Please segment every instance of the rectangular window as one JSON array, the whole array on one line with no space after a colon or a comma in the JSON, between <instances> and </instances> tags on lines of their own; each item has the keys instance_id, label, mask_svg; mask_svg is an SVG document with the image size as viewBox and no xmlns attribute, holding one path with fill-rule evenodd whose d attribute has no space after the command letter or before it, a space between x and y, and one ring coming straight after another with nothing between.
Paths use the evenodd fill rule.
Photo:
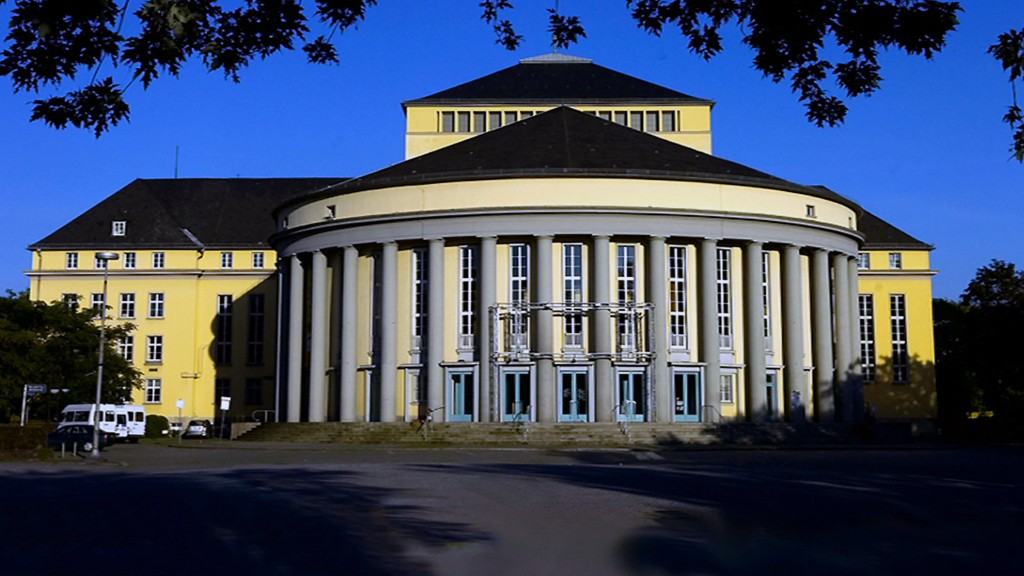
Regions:
<instances>
[{"instance_id":1,"label":"rectangular window","mask_svg":"<svg viewBox=\"0 0 1024 576\"><path fill-rule=\"evenodd\" d=\"M520 119L522 120L530 118L534 115L534 111L520 111Z\"/></svg>"},{"instance_id":2,"label":"rectangular window","mask_svg":"<svg viewBox=\"0 0 1024 576\"><path fill-rule=\"evenodd\" d=\"M685 246L670 246L668 250L668 271L670 347L687 349L687 320L686 316L687 298L687 250Z\"/></svg>"},{"instance_id":3,"label":"rectangular window","mask_svg":"<svg viewBox=\"0 0 1024 576\"><path fill-rule=\"evenodd\" d=\"M873 294L859 294L859 320L860 350L863 378L865 382L874 382L876 378L876 362L874 312Z\"/></svg>"},{"instance_id":4,"label":"rectangular window","mask_svg":"<svg viewBox=\"0 0 1024 576\"><path fill-rule=\"evenodd\" d=\"M412 262L412 291L411 312L412 316L411 335L412 340L411 346L414 351L421 348L425 329L426 311L426 260L427 254L425 250L421 248L413 249L411 254Z\"/></svg>"},{"instance_id":5,"label":"rectangular window","mask_svg":"<svg viewBox=\"0 0 1024 576\"><path fill-rule=\"evenodd\" d=\"M220 257L220 263L222 269L231 269L233 266L233 252L221 252Z\"/></svg>"},{"instance_id":6,"label":"rectangular window","mask_svg":"<svg viewBox=\"0 0 1024 576\"><path fill-rule=\"evenodd\" d=\"M248 301L249 306L248 319L248 331L247 356L246 360L248 364L262 364L264 360L265 326L265 296L262 294L248 294Z\"/></svg>"},{"instance_id":7,"label":"rectangular window","mask_svg":"<svg viewBox=\"0 0 1024 576\"><path fill-rule=\"evenodd\" d=\"M229 378L215 378L215 400L218 406L222 397L232 397L231 388L231 382Z\"/></svg>"},{"instance_id":8,"label":"rectangular window","mask_svg":"<svg viewBox=\"0 0 1024 576\"><path fill-rule=\"evenodd\" d=\"M158 363L162 362L163 356L163 337L160 335L151 335L147 337L147 350L146 363Z\"/></svg>"},{"instance_id":9,"label":"rectangular window","mask_svg":"<svg viewBox=\"0 0 1024 576\"><path fill-rule=\"evenodd\" d=\"M630 116L629 127L639 130L643 130L643 113L639 111L630 111Z\"/></svg>"},{"instance_id":10,"label":"rectangular window","mask_svg":"<svg viewBox=\"0 0 1024 576\"><path fill-rule=\"evenodd\" d=\"M135 318L135 304L136 302L134 293L122 293L120 296L120 303L119 318Z\"/></svg>"},{"instance_id":11,"label":"rectangular window","mask_svg":"<svg viewBox=\"0 0 1024 576\"><path fill-rule=\"evenodd\" d=\"M98 270L103 270L109 268L109 260L103 259L96 257L94 261L94 268Z\"/></svg>"},{"instance_id":12,"label":"rectangular window","mask_svg":"<svg viewBox=\"0 0 1024 576\"><path fill-rule=\"evenodd\" d=\"M730 373L720 375L720 399L721 403L733 403L735 400L735 381L737 375Z\"/></svg>"},{"instance_id":13,"label":"rectangular window","mask_svg":"<svg viewBox=\"0 0 1024 576\"><path fill-rule=\"evenodd\" d=\"M476 246L459 246L459 349L470 349L474 346L475 323L474 305L476 300Z\"/></svg>"},{"instance_id":14,"label":"rectangular window","mask_svg":"<svg viewBox=\"0 0 1024 576\"><path fill-rule=\"evenodd\" d=\"M455 112L441 112L441 132L451 133L455 132Z\"/></svg>"},{"instance_id":15,"label":"rectangular window","mask_svg":"<svg viewBox=\"0 0 1024 576\"><path fill-rule=\"evenodd\" d=\"M116 237L124 236L126 232L126 221L112 221L112 236L118 236Z\"/></svg>"},{"instance_id":16,"label":"rectangular window","mask_svg":"<svg viewBox=\"0 0 1024 576\"><path fill-rule=\"evenodd\" d=\"M891 294L890 299L890 315L891 319L893 379L893 383L907 383L909 379L909 361L907 341L907 323L905 294Z\"/></svg>"},{"instance_id":17,"label":"rectangular window","mask_svg":"<svg viewBox=\"0 0 1024 576\"><path fill-rule=\"evenodd\" d=\"M733 350L733 325L731 291L731 248L717 248L716 269L717 303L717 309L719 340L720 350Z\"/></svg>"},{"instance_id":18,"label":"rectangular window","mask_svg":"<svg viewBox=\"0 0 1024 576\"><path fill-rule=\"evenodd\" d=\"M92 293L91 298L91 307L97 317L103 312L105 311L106 305L105 307L104 294L102 293Z\"/></svg>"},{"instance_id":19,"label":"rectangular window","mask_svg":"<svg viewBox=\"0 0 1024 576\"><path fill-rule=\"evenodd\" d=\"M502 122L502 112L490 112L488 116L489 124L489 129L492 130L499 128L503 125Z\"/></svg>"},{"instance_id":20,"label":"rectangular window","mask_svg":"<svg viewBox=\"0 0 1024 576\"><path fill-rule=\"evenodd\" d=\"M262 380L258 378L246 378L245 381L245 397L244 395L245 404L252 405L258 405L263 403L263 391Z\"/></svg>"},{"instance_id":21,"label":"rectangular window","mask_svg":"<svg viewBox=\"0 0 1024 576\"><path fill-rule=\"evenodd\" d=\"M581 347L583 335L583 321L582 310L571 306L583 302L583 259L582 244L563 244L563 301L566 306L564 321L565 347Z\"/></svg>"},{"instance_id":22,"label":"rectangular window","mask_svg":"<svg viewBox=\"0 0 1024 576\"><path fill-rule=\"evenodd\" d=\"M762 252L762 288L764 324L765 350L771 349L771 303L770 280L770 254L766 252Z\"/></svg>"},{"instance_id":23,"label":"rectangular window","mask_svg":"<svg viewBox=\"0 0 1024 576\"><path fill-rule=\"evenodd\" d=\"M895 270L902 269L902 254L898 252L889 253L889 268Z\"/></svg>"},{"instance_id":24,"label":"rectangular window","mask_svg":"<svg viewBox=\"0 0 1024 576\"><path fill-rule=\"evenodd\" d=\"M123 267L125 269L136 269L136 252L124 252Z\"/></svg>"},{"instance_id":25,"label":"rectangular window","mask_svg":"<svg viewBox=\"0 0 1024 576\"><path fill-rule=\"evenodd\" d=\"M61 298L61 302L66 306L72 310L77 311L78 309L79 295L74 293L64 293Z\"/></svg>"},{"instance_id":26,"label":"rectangular window","mask_svg":"<svg viewBox=\"0 0 1024 576\"><path fill-rule=\"evenodd\" d=\"M529 348L529 311L527 307L529 299L530 254L528 244L512 244L508 247L510 251L509 270L510 285L509 290L511 307L509 333L509 347L514 350L523 350Z\"/></svg>"},{"instance_id":27,"label":"rectangular window","mask_svg":"<svg viewBox=\"0 0 1024 576\"><path fill-rule=\"evenodd\" d=\"M118 341L118 353L124 360L130 363L134 361L134 337L131 335L127 335Z\"/></svg>"},{"instance_id":28,"label":"rectangular window","mask_svg":"<svg viewBox=\"0 0 1024 576\"><path fill-rule=\"evenodd\" d=\"M659 113L655 111L649 111L645 113L645 118L644 131L649 132L655 132L659 131Z\"/></svg>"},{"instance_id":29,"label":"rectangular window","mask_svg":"<svg viewBox=\"0 0 1024 576\"><path fill-rule=\"evenodd\" d=\"M217 300L217 315L215 321L215 336L214 359L215 363L219 365L226 365L231 364L232 318L233 295L218 295Z\"/></svg>"},{"instance_id":30,"label":"rectangular window","mask_svg":"<svg viewBox=\"0 0 1024 576\"><path fill-rule=\"evenodd\" d=\"M486 112L473 112L473 131L477 133L481 133L486 131Z\"/></svg>"},{"instance_id":31,"label":"rectangular window","mask_svg":"<svg viewBox=\"0 0 1024 576\"><path fill-rule=\"evenodd\" d=\"M871 265L870 253L864 252L859 252L857 259L858 265L858 269L862 270L866 270L870 269Z\"/></svg>"},{"instance_id":32,"label":"rectangular window","mask_svg":"<svg viewBox=\"0 0 1024 576\"><path fill-rule=\"evenodd\" d=\"M471 116L469 112L458 112L457 115L458 124L457 127L457 131L461 133L466 133L470 132L470 128Z\"/></svg>"},{"instance_id":33,"label":"rectangular window","mask_svg":"<svg viewBox=\"0 0 1024 576\"><path fill-rule=\"evenodd\" d=\"M265 264L265 254L262 252L252 252L252 268L256 269L260 269L264 268Z\"/></svg>"},{"instance_id":34,"label":"rectangular window","mask_svg":"<svg viewBox=\"0 0 1024 576\"><path fill-rule=\"evenodd\" d=\"M150 318L164 318L164 305L165 301L163 293L149 293L148 316Z\"/></svg>"},{"instance_id":35,"label":"rectangular window","mask_svg":"<svg viewBox=\"0 0 1024 576\"><path fill-rule=\"evenodd\" d=\"M627 113L624 111L615 111L613 115L614 123L622 125L627 125Z\"/></svg>"},{"instance_id":36,"label":"rectangular window","mask_svg":"<svg viewBox=\"0 0 1024 576\"><path fill-rule=\"evenodd\" d=\"M664 111L661 118L662 122L661 131L666 132L673 132L677 130L676 125L676 116L674 111Z\"/></svg>"},{"instance_id":37,"label":"rectangular window","mask_svg":"<svg viewBox=\"0 0 1024 576\"><path fill-rule=\"evenodd\" d=\"M506 125L514 123L517 121L517 112L513 111L504 113L504 124Z\"/></svg>"},{"instance_id":38,"label":"rectangular window","mask_svg":"<svg viewBox=\"0 0 1024 576\"><path fill-rule=\"evenodd\" d=\"M152 255L152 267L155 269L161 269L165 268L165 252L154 252Z\"/></svg>"},{"instance_id":39,"label":"rectangular window","mask_svg":"<svg viewBox=\"0 0 1024 576\"><path fill-rule=\"evenodd\" d=\"M816 205L807 204L805 214L808 218L816 218Z\"/></svg>"},{"instance_id":40,"label":"rectangular window","mask_svg":"<svg viewBox=\"0 0 1024 576\"><path fill-rule=\"evenodd\" d=\"M145 403L153 404L156 403L161 403L162 393L162 379L147 379L145 386Z\"/></svg>"},{"instance_id":41,"label":"rectangular window","mask_svg":"<svg viewBox=\"0 0 1024 576\"><path fill-rule=\"evenodd\" d=\"M67 252L66 255L66 269L78 269L78 252Z\"/></svg>"},{"instance_id":42,"label":"rectangular window","mask_svg":"<svg viewBox=\"0 0 1024 576\"><path fill-rule=\"evenodd\" d=\"M636 245L622 244L617 246L617 300L620 307L617 317L619 346L620 351L634 351L636 347L636 339L637 333L635 308L631 308L637 301L636 285L637 281L636 262Z\"/></svg>"},{"instance_id":43,"label":"rectangular window","mask_svg":"<svg viewBox=\"0 0 1024 576\"><path fill-rule=\"evenodd\" d=\"M599 111L598 113L597 111L597 116L601 119L607 121L611 121L612 115L613 114L609 111Z\"/></svg>"}]
</instances>

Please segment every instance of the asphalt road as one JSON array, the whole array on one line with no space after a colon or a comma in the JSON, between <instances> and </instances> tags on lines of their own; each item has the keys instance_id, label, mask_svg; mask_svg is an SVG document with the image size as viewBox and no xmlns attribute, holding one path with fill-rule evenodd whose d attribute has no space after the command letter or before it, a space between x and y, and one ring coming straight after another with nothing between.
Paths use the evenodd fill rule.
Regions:
<instances>
[{"instance_id":1,"label":"asphalt road","mask_svg":"<svg viewBox=\"0 0 1024 576\"><path fill-rule=\"evenodd\" d=\"M232 443L213 440L172 446L118 445L107 451L103 463L74 458L45 463L0 463L0 574L164 574L181 576L233 574L458 575L747 575L1024 574L1019 547L1024 530L1024 447L857 450L562 450L348 449L301 445Z\"/></svg>"}]
</instances>

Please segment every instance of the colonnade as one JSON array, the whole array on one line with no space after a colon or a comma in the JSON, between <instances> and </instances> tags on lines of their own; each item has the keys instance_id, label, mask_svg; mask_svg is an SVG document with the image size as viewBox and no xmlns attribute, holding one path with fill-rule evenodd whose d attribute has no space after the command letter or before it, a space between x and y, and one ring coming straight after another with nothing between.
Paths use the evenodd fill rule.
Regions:
<instances>
[{"instance_id":1,"label":"colonnade","mask_svg":"<svg viewBox=\"0 0 1024 576\"><path fill-rule=\"evenodd\" d=\"M652 400L647 420L673 421L672 369L679 364L699 369L703 387L701 421L717 421L722 415L719 386L725 365L739 374L743 401L736 416L754 422L766 422L774 411L766 392L770 358L765 355L765 292L763 284L763 254L778 252L780 276L781 311L772 309L769 319L781 332L781 356L775 355L770 367L781 372L783 419L851 422L856 417L858 336L856 255L824 248L747 240L706 238L684 240L657 235L627 240L644 244L644 297L651 307L651 355L645 366ZM470 361L479 377L474 420L499 420L499 387L493 350L499 337L486 322L497 300L499 236L485 235L470 239L425 238L414 244L392 242L321 249L283 255L279 268L284 275L282 301L284 321L280 329L279 399L285 405L278 412L286 421L367 420L372 412L357 407L360 364L357 354L361 347L358 318L369 313L376 342L370 343L372 372L380 382L373 412L384 422L407 416L398 404L399 353L406 345L399 332L399 296L409 292L399 285L399 251L415 246L426 255L425 347L418 368L428 408L445 406L447 399L445 367L456 360L456 351L444 349L445 325L457 320L445 317L445 247L450 244L477 245L477 278L474 311L477 315L476 349ZM535 418L545 423L557 420L558 327L552 307L560 280L555 275L554 235L536 235L529 241L531 302L538 305L531 319L531 366L535 374ZM689 245L697 260L686 280L696 285L695 330L687 355L681 361L669 344L669 299L666 246ZM589 320L585 359L594 376L594 420L609 420L615 409L614 329L609 308L597 306ZM740 248L743 261L732 269L740 271L743 279L733 299L742 304L743 331L742 354L724 353L720 346L718 286L716 282L716 255L721 247ZM611 235L589 237L588 301L611 303L614 276L611 267ZM375 280L360 272L359 255L374 253L378 288L372 304L360 299L360 286Z\"/></svg>"}]
</instances>

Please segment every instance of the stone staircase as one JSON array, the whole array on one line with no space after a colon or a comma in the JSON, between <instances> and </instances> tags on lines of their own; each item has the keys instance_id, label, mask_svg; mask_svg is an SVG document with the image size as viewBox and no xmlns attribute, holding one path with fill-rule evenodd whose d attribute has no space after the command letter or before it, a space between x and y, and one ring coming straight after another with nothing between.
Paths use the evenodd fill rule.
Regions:
<instances>
[{"instance_id":1,"label":"stone staircase","mask_svg":"<svg viewBox=\"0 0 1024 576\"><path fill-rule=\"evenodd\" d=\"M838 431L818 426L796 426L778 423L764 425L734 424L715 425L691 423L437 423L421 428L418 422L410 423L353 423L330 422L326 423L270 423L261 425L236 436L239 441L263 441L352 445L461 446L547 446L556 447L589 446L597 447L703 445L721 444L736 445L765 445L803 443L833 443L841 440Z\"/></svg>"}]
</instances>

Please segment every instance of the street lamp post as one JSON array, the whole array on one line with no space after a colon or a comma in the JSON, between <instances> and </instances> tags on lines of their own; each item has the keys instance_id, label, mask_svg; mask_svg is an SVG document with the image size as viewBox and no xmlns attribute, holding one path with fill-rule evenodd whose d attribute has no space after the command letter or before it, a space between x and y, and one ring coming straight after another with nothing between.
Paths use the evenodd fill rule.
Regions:
<instances>
[{"instance_id":1,"label":"street lamp post","mask_svg":"<svg viewBox=\"0 0 1024 576\"><path fill-rule=\"evenodd\" d=\"M107 291L109 264L110 261L119 259L119 254L112 252L96 252L95 257L97 262L103 262L103 279L102 302L100 313L101 321L99 343L97 378L94 412L94 424L93 445L91 453L92 457L99 457L100 453L99 437L100 431L100 422L102 418L100 406L102 390L105 346L105 333L107 298Z\"/></svg>"}]
</instances>

